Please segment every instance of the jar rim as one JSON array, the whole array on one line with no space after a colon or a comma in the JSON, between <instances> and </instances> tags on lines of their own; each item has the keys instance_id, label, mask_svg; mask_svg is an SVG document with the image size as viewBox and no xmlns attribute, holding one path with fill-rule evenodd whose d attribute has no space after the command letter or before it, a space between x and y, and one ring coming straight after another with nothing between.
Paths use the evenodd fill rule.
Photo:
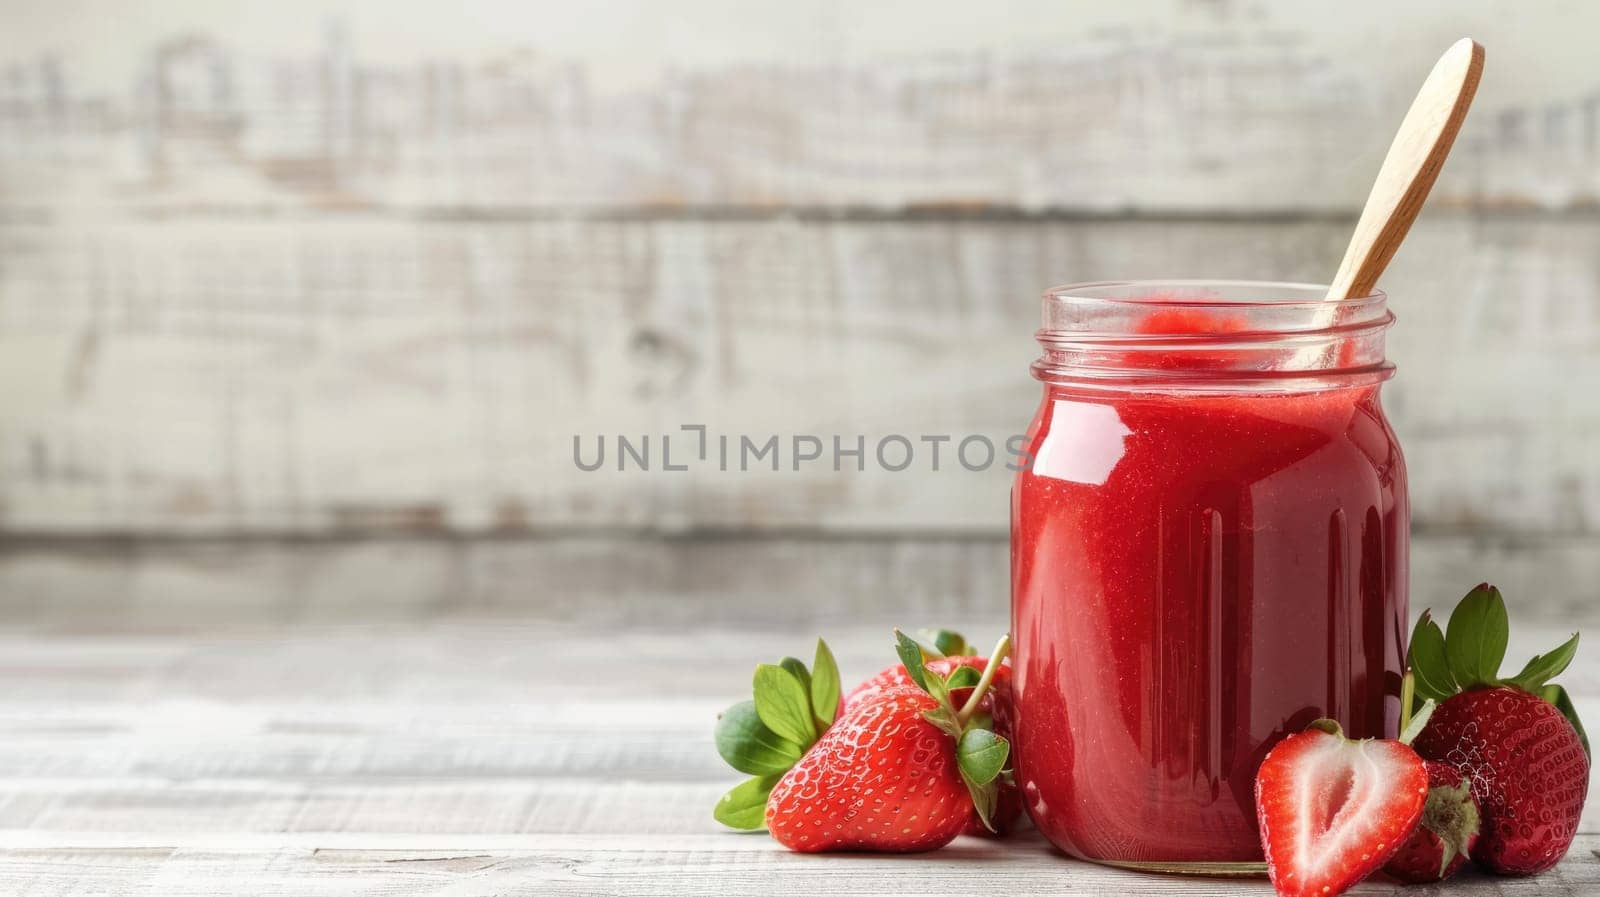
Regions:
<instances>
[{"instance_id":1,"label":"jar rim","mask_svg":"<svg viewBox=\"0 0 1600 897\"><path fill-rule=\"evenodd\" d=\"M1279 308L1351 308L1386 302L1387 293L1376 289L1367 295L1334 300L1325 298L1330 285L1305 282L1238 279L1162 278L1089 281L1064 284L1046 289L1041 297L1047 301L1079 300L1177 308L1234 308L1260 306ZM1262 291L1263 295L1250 298L1224 295L1184 296L1181 291L1217 291L1230 289ZM1142 292L1144 295L1115 295L1120 292ZM1271 295L1281 291L1283 295Z\"/></svg>"},{"instance_id":2,"label":"jar rim","mask_svg":"<svg viewBox=\"0 0 1600 897\"><path fill-rule=\"evenodd\" d=\"M1098 281L1058 286L1043 293L1041 328L1034 334L1044 353L1032 366L1036 378L1047 382L1104 388L1148 388L1198 390L1234 390L1247 383L1256 391L1320 389L1380 382L1394 371L1384 354L1384 333L1395 322L1383 291L1342 300L1326 300L1326 285L1283 281L1163 279Z\"/></svg>"}]
</instances>

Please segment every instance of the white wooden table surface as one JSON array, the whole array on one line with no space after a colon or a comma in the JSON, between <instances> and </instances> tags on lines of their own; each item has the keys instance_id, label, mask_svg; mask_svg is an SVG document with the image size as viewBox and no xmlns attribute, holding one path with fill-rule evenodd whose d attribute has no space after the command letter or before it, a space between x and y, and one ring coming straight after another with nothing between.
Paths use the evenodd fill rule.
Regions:
<instances>
[{"instance_id":1,"label":"white wooden table surface","mask_svg":"<svg viewBox=\"0 0 1600 897\"><path fill-rule=\"evenodd\" d=\"M129 631L11 626L0 635L0 895L412 895L780 893L1267 894L1265 880L1204 880L1123 873L1065 859L1030 832L1000 844L965 838L936 853L912 857L802 856L784 852L769 837L721 831L709 815L714 799L738 778L716 756L709 737L716 712L742 695L752 663L805 649L810 631L635 632L611 635L588 629L481 619L359 626L306 625ZM1534 879L1493 879L1467 872L1440 894L1600 894L1600 821L1592 791L1581 838L1557 870ZM828 632L848 680L892 662L885 626ZM1600 649L1585 644L1578 667L1563 678L1590 719L1600 721ZM1556 644L1564 629L1525 625L1513 630L1512 657ZM1358 893L1386 892L1399 886L1368 882Z\"/></svg>"}]
</instances>

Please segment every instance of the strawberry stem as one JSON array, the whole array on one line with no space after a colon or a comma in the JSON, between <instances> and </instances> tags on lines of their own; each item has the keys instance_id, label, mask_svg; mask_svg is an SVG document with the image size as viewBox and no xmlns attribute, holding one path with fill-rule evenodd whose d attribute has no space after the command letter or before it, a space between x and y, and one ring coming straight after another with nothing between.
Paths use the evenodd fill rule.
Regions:
<instances>
[{"instance_id":1,"label":"strawberry stem","mask_svg":"<svg viewBox=\"0 0 1600 897\"><path fill-rule=\"evenodd\" d=\"M1409 667L1403 676L1400 702L1399 731L1403 732L1408 728L1412 714L1415 697L1415 675Z\"/></svg>"},{"instance_id":2,"label":"strawberry stem","mask_svg":"<svg viewBox=\"0 0 1600 897\"><path fill-rule=\"evenodd\" d=\"M957 721L963 728L977 710L982 699L991 686L1003 660L1008 656L1011 646L1011 638L1009 632L1001 637L990 654L981 677L963 706L958 712Z\"/></svg>"}]
</instances>

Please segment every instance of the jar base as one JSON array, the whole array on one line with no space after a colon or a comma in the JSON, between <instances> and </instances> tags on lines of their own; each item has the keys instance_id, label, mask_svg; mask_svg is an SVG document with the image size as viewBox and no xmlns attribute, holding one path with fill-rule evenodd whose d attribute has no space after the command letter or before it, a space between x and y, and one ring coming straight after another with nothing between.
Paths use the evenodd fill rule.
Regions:
<instances>
[{"instance_id":1,"label":"jar base","mask_svg":"<svg viewBox=\"0 0 1600 897\"><path fill-rule=\"evenodd\" d=\"M1262 877L1266 875L1266 863L1257 861L1120 861L1105 859L1093 859L1089 861L1102 865L1133 871L1151 873L1221 877Z\"/></svg>"}]
</instances>

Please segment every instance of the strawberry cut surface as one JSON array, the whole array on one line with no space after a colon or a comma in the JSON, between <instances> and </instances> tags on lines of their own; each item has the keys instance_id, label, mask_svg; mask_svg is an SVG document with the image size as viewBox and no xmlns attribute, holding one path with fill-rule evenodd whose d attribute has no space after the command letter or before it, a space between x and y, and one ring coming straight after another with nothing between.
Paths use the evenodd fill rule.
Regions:
<instances>
[{"instance_id":1,"label":"strawberry cut surface","mask_svg":"<svg viewBox=\"0 0 1600 897\"><path fill-rule=\"evenodd\" d=\"M1278 893L1290 897L1330 897L1347 889L1383 865L1419 824L1428 790L1428 779L1422 759L1405 744L1383 740L1347 740L1333 723L1326 721L1287 738L1271 751L1260 766L1256 781L1257 812L1269 876Z\"/></svg>"}]
</instances>

